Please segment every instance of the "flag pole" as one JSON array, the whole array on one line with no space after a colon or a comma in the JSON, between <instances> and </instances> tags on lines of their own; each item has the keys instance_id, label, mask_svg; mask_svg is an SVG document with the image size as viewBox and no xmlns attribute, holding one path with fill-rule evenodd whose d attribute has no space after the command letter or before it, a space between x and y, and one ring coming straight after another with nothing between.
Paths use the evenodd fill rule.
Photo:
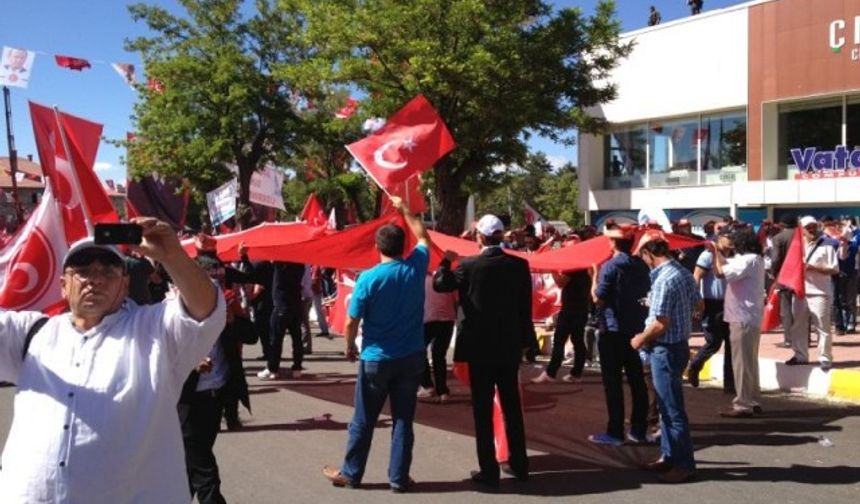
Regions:
<instances>
[{"instance_id":1,"label":"flag pole","mask_svg":"<svg viewBox=\"0 0 860 504\"><path fill-rule=\"evenodd\" d=\"M74 188L77 192L82 207L86 229L89 236L94 236L94 227L89 207L85 196L82 190L77 170L75 166L73 157L58 107L54 105L54 109L57 125L69 165L72 178L71 182L74 184Z\"/></svg>"},{"instance_id":2,"label":"flag pole","mask_svg":"<svg viewBox=\"0 0 860 504\"><path fill-rule=\"evenodd\" d=\"M17 226L23 225L23 210L19 196L17 180L17 154L11 120L12 113L10 99L10 91L7 86L3 86L4 105L7 134L7 141L9 156L9 161L11 177L13 200L17 222Z\"/></svg>"}]
</instances>

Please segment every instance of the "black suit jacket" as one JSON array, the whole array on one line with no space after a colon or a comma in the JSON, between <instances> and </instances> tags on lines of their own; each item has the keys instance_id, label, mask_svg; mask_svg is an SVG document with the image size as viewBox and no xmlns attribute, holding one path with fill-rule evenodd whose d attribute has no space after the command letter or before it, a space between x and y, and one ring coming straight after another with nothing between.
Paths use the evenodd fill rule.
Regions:
<instances>
[{"instance_id":1,"label":"black suit jacket","mask_svg":"<svg viewBox=\"0 0 860 504\"><path fill-rule=\"evenodd\" d=\"M498 246L485 249L479 256L462 259L456 270L452 271L450 263L442 261L434 277L434 290L441 292L459 291L459 300L465 316L456 342L454 360L459 361L489 363L519 363L523 350L538 348L532 317L532 286L527 260L506 254Z\"/></svg>"}]
</instances>

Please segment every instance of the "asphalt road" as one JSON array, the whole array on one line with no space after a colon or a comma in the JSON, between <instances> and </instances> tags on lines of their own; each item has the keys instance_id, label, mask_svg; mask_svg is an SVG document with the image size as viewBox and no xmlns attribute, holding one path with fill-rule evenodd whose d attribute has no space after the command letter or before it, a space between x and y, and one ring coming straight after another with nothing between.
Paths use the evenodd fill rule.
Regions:
<instances>
[{"instance_id":1,"label":"asphalt road","mask_svg":"<svg viewBox=\"0 0 860 504\"><path fill-rule=\"evenodd\" d=\"M732 399L716 389L685 389L699 468L695 481L680 485L663 485L637 465L658 456L657 447L628 446L613 448L590 445L585 436L603 429L606 417L599 375L589 371L582 387L565 383L525 386L526 421L533 474L528 484L504 479L498 494L483 493L465 478L476 466L468 392L452 379L454 399L450 404L420 403L418 411L412 476L418 483L411 494L397 496L389 491L386 477L390 427L385 416L380 420L362 490L335 489L320 474L323 465L341 463L351 411L355 366L340 358L340 340L315 339L315 353L306 359L306 376L299 381L261 382L253 375L262 363L246 360L252 394L253 416L243 411L244 431L220 435L215 448L221 468L224 494L231 503L374 503L397 502L432 503L507 503L552 502L601 503L829 503L860 503L860 407L775 395L765 396L765 415L753 420L725 420L716 415ZM13 388L0 389L0 442L4 442L12 414ZM539 368L524 367L524 378L538 374ZM246 347L248 356L256 356L259 350Z\"/></svg>"}]
</instances>

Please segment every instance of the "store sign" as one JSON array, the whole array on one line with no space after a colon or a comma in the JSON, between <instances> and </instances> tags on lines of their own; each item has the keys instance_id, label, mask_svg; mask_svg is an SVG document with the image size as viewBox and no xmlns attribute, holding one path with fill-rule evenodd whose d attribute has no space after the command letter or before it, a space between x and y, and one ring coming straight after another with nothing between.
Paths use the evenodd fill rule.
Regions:
<instances>
[{"instance_id":1,"label":"store sign","mask_svg":"<svg viewBox=\"0 0 860 504\"><path fill-rule=\"evenodd\" d=\"M816 147L794 148L789 151L795 165L798 169L795 179L831 178L850 177L860 177L860 149L849 150L846 146L840 145L831 151L818 150Z\"/></svg>"},{"instance_id":2,"label":"store sign","mask_svg":"<svg viewBox=\"0 0 860 504\"><path fill-rule=\"evenodd\" d=\"M829 44L832 52L836 53L840 53L846 44L846 21L843 19L838 19L831 22L829 26ZM855 16L853 20L853 47L850 52L851 59L854 61L860 61L860 16Z\"/></svg>"}]
</instances>

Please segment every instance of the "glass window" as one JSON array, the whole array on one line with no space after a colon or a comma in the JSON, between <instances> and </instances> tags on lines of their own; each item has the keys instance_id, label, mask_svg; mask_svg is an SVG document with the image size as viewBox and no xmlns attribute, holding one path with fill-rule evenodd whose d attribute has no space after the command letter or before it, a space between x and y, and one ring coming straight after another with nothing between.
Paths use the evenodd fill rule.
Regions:
<instances>
[{"instance_id":1,"label":"glass window","mask_svg":"<svg viewBox=\"0 0 860 504\"><path fill-rule=\"evenodd\" d=\"M604 161L605 183L605 189L618 189L638 187L644 187L646 174L647 132L644 124L620 128L604 137L605 145L605 157Z\"/></svg>"},{"instance_id":2,"label":"glass window","mask_svg":"<svg viewBox=\"0 0 860 504\"><path fill-rule=\"evenodd\" d=\"M793 179L798 170L790 151L796 149L816 148L818 150L832 151L835 147L842 144L842 97L812 103L788 104L780 105L779 112L779 154L778 179Z\"/></svg>"},{"instance_id":3,"label":"glass window","mask_svg":"<svg viewBox=\"0 0 860 504\"><path fill-rule=\"evenodd\" d=\"M747 177L747 164L746 157L747 139L746 116L744 110L716 115L702 117L702 127L697 131L697 135L701 140L701 151L702 181L703 185L730 183L736 181L745 181Z\"/></svg>"},{"instance_id":4,"label":"glass window","mask_svg":"<svg viewBox=\"0 0 860 504\"><path fill-rule=\"evenodd\" d=\"M649 140L650 172L649 179L651 187L686 185L694 185L698 183L698 166L697 162L699 122L697 118L666 122L653 122L649 125L650 131Z\"/></svg>"}]
</instances>

